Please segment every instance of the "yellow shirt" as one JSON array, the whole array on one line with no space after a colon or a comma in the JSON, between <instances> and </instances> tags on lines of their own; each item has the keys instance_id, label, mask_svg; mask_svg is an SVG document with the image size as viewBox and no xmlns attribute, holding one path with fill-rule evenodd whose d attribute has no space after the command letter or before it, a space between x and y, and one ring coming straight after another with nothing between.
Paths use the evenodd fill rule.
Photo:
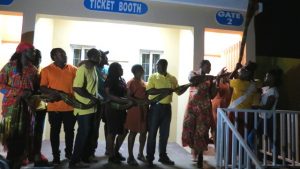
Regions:
<instances>
[{"instance_id":1,"label":"yellow shirt","mask_svg":"<svg viewBox=\"0 0 300 169\"><path fill-rule=\"evenodd\" d=\"M230 103L244 95L248 89L251 83L251 82L238 79L232 79L234 80L230 80L230 87L234 88L233 89L231 100L231 102ZM258 95L258 92L254 92L248 96L245 100L238 105L237 104L236 109L250 109L252 105L256 105L256 104L258 101L256 96ZM256 86L257 88L257 83Z\"/></svg>"},{"instance_id":2,"label":"yellow shirt","mask_svg":"<svg viewBox=\"0 0 300 169\"><path fill-rule=\"evenodd\" d=\"M177 79L173 76L167 73L167 75L165 76L158 73L154 73L149 77L147 87L146 85L146 90L148 90L152 88L160 89L161 88L170 88L174 89L179 86L178 85ZM164 104L168 104L172 102L172 94L170 94L159 102L159 103ZM150 100L156 97L158 95L149 95L149 98Z\"/></svg>"},{"instance_id":3,"label":"yellow shirt","mask_svg":"<svg viewBox=\"0 0 300 169\"><path fill-rule=\"evenodd\" d=\"M91 69L87 69L85 66L85 64L84 64L78 68L76 74L73 84L73 87L84 87L84 83L87 91L91 94L95 96L98 91L97 92L98 86L98 79L95 67ZM95 113L97 110L97 106L95 106L89 109L80 109L74 108L74 115L85 115ZM75 92L74 91L74 95L77 100L85 104L87 104L91 103L91 100L87 98L83 97Z\"/></svg>"}]
</instances>

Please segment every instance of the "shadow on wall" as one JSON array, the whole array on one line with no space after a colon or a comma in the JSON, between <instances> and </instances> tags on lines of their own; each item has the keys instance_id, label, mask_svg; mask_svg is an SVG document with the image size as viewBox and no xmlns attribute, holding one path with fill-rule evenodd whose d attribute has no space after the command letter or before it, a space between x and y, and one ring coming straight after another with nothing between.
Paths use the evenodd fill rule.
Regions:
<instances>
[{"instance_id":1,"label":"shadow on wall","mask_svg":"<svg viewBox=\"0 0 300 169\"><path fill-rule=\"evenodd\" d=\"M300 84L300 79L298 79L300 71L300 59L291 58L269 57L258 56L256 59L258 66L256 74L256 77L261 80L263 80L266 73L268 71L274 68L278 67L282 69L284 73L282 77L282 84L279 89L279 93L280 95L278 104L277 109L294 110L300 110L300 92L299 88Z\"/></svg>"},{"instance_id":2,"label":"shadow on wall","mask_svg":"<svg viewBox=\"0 0 300 169\"><path fill-rule=\"evenodd\" d=\"M280 89L280 96L279 103L278 107L280 107L280 109L292 110L296 110L300 111L300 89L299 91L300 81L299 77L300 69L300 64L296 65L298 66L293 67L287 71L285 71L283 78L283 83Z\"/></svg>"}]
</instances>

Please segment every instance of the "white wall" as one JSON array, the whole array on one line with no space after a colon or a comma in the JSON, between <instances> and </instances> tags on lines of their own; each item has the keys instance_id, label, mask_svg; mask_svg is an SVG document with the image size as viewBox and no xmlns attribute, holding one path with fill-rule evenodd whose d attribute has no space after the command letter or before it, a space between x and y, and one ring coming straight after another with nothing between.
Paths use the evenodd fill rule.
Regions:
<instances>
[{"instance_id":1,"label":"white wall","mask_svg":"<svg viewBox=\"0 0 300 169\"><path fill-rule=\"evenodd\" d=\"M193 65L191 66L178 66L179 63L187 61L184 55L180 54L180 57L175 57L177 53L181 52L176 50L164 53L173 57L170 60L170 72L176 75L181 74L177 77L185 76L185 69L189 70L198 67L198 63L204 58L204 34L205 28L233 30L242 31L244 25L238 26L226 26L218 24L215 19L216 12L220 10L227 10L223 8L212 8L197 6L189 6L177 4L171 4L144 0L140 0L147 4L149 9L147 13L143 15L133 15L116 13L104 12L90 11L85 8L82 0L53 0L49 1L31 0L26 0L26 3L16 0L9 6L0 6L0 10L7 11L15 11L23 13L23 23L22 32L25 33L30 32L35 30L35 23L38 15L51 15L81 18L85 18L85 20L104 20L110 22L123 22L128 23L169 25L192 28L193 32L193 43L192 62L186 62ZM248 32L247 45L247 59L255 61L255 43L254 28L253 21L250 25ZM131 57L136 55L131 48L124 49L123 48L116 51L111 51L111 56L122 57L126 54ZM62 30L54 30L53 35L53 39L58 43L53 43L52 47L64 45L66 46L69 44L64 44L59 36L66 36L57 32ZM177 109L176 103L178 106L178 112L183 109L185 103L182 103L184 96L181 96L178 101L174 96L174 110L176 113ZM177 124L176 135L172 140L181 135L180 126L182 115L177 117L177 121L173 119L172 127L174 127L174 123ZM77 36L84 36L84 34L89 34L90 27L89 29L83 30L78 34L68 38L73 39ZM99 47L105 49L110 47L105 45L103 41L99 41ZM121 33L126 34L126 32L117 27L115 33L117 34ZM116 39L115 43L118 43L120 39L116 36L111 36ZM95 36L93 35L89 35L89 40L94 40ZM43 53L44 56L49 56L46 51L50 49L46 49ZM240 11L243 15L245 19L245 11ZM46 33L42 35L50 39ZM175 37L179 38L180 36L178 32ZM154 45L161 44L158 40ZM177 44L177 49L182 45ZM130 64L135 60L129 60ZM57 23L59 26L59 22L55 22L54 27ZM173 44L172 40L170 43ZM61 27L60 29L65 29ZM174 118L178 115L172 117ZM180 49L182 51L181 46Z\"/></svg>"},{"instance_id":2,"label":"white wall","mask_svg":"<svg viewBox=\"0 0 300 169\"><path fill-rule=\"evenodd\" d=\"M191 65L187 68L191 69L192 65L193 41L193 34L191 30L184 30L176 27L163 27L140 25L117 23L98 22L75 20L45 18L39 18L35 28L36 33L34 41L35 46L41 50L43 55L42 67L51 63L49 53L52 47L62 47L67 53L68 59L68 63L72 64L73 62L71 44L96 46L96 48L110 51L108 56L109 60L121 61L124 71L124 77L127 81L132 78L131 66L140 62L140 49L160 51L164 51L162 57L169 61L168 72L179 78L188 73L183 70L179 73L179 67L185 67ZM175 142L178 135L177 128L177 106L178 102L176 96L174 96L172 121L171 126L170 141ZM46 126L45 138L49 139L49 125ZM100 134L100 139L104 139L102 128ZM182 62L178 62L182 56ZM186 61L187 56L191 59Z\"/></svg>"}]
</instances>

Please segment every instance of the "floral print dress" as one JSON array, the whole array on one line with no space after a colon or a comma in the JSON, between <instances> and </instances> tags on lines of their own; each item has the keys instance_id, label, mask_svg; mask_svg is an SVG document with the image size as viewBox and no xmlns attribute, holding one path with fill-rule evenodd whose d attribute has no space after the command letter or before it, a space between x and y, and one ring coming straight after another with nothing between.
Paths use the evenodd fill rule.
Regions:
<instances>
[{"instance_id":1,"label":"floral print dress","mask_svg":"<svg viewBox=\"0 0 300 169\"><path fill-rule=\"evenodd\" d=\"M207 150L209 139L209 130L213 124L213 120L212 111L210 91L211 85L211 81L206 81L190 89L190 94L188 103L184 118L183 126L182 139L182 146L188 146L198 152Z\"/></svg>"}]
</instances>

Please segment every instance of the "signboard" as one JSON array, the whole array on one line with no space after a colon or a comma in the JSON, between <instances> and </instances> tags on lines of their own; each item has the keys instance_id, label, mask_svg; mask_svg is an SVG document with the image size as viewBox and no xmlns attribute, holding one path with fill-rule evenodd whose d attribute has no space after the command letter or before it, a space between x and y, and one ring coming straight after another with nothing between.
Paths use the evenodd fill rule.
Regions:
<instances>
[{"instance_id":1,"label":"signboard","mask_svg":"<svg viewBox=\"0 0 300 169\"><path fill-rule=\"evenodd\" d=\"M14 0L0 0L0 5L10 5L13 1Z\"/></svg>"},{"instance_id":2,"label":"signboard","mask_svg":"<svg viewBox=\"0 0 300 169\"><path fill-rule=\"evenodd\" d=\"M144 14L148 11L148 7L145 3L132 1L122 0L84 0L84 5L86 9L97 11L102 11L118 13L122 13L140 15Z\"/></svg>"},{"instance_id":3,"label":"signboard","mask_svg":"<svg viewBox=\"0 0 300 169\"><path fill-rule=\"evenodd\" d=\"M216 21L220 24L225 25L238 26L242 25L242 24L244 20L243 15L241 13L232 11L227 11L221 10L216 13Z\"/></svg>"}]
</instances>

